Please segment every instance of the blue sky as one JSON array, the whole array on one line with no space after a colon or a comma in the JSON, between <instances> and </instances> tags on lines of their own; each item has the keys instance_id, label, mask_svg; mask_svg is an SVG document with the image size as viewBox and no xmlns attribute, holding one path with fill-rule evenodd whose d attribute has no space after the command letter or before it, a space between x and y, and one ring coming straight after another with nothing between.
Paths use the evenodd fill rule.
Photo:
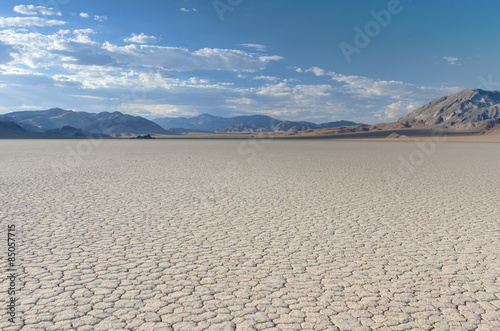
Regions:
<instances>
[{"instance_id":1,"label":"blue sky","mask_svg":"<svg viewBox=\"0 0 500 331\"><path fill-rule=\"evenodd\" d=\"M203 113L225 116L263 114L290 120L307 120L318 123L343 119L368 123L391 122L435 98L457 92L465 88L500 89L500 19L500 1L487 1L335 0L126 0L38 0L34 1L3 1L0 6L0 112L46 109L54 107L91 112L116 111L153 118L167 116L193 116Z\"/></svg>"}]
</instances>

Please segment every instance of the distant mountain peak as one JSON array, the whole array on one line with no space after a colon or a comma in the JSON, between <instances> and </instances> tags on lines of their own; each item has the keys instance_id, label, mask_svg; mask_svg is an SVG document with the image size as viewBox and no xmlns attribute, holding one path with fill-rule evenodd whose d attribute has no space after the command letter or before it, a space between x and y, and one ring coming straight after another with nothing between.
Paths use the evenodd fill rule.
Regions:
<instances>
[{"instance_id":1,"label":"distant mountain peak","mask_svg":"<svg viewBox=\"0 0 500 331\"><path fill-rule=\"evenodd\" d=\"M71 113L75 111L69 110L65 110L61 108L55 107L57 108L52 108L45 111L45 112L50 113L65 113L69 112Z\"/></svg>"},{"instance_id":2,"label":"distant mountain peak","mask_svg":"<svg viewBox=\"0 0 500 331\"><path fill-rule=\"evenodd\" d=\"M487 91L480 89L467 89L451 95L436 99L405 116L399 119L398 122L413 126L431 126L435 125L440 126L473 125L477 122L492 119L498 119L500 116L500 91Z\"/></svg>"}]
</instances>

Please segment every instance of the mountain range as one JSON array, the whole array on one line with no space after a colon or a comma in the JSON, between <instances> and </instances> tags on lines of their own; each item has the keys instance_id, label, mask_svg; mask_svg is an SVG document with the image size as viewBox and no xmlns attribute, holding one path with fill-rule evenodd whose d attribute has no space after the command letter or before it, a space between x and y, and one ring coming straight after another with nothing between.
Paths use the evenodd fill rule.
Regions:
<instances>
[{"instance_id":1,"label":"mountain range","mask_svg":"<svg viewBox=\"0 0 500 331\"><path fill-rule=\"evenodd\" d=\"M97 113L79 112L57 108L40 111L23 111L10 113L3 115L10 118L17 124L27 131L44 133L49 130L58 129L67 126L83 130L90 133L118 136L122 135L153 134L168 134L165 130L158 125L142 117L129 115L118 112L105 112Z\"/></svg>"},{"instance_id":2,"label":"mountain range","mask_svg":"<svg viewBox=\"0 0 500 331\"><path fill-rule=\"evenodd\" d=\"M79 112L57 108L40 111L22 111L0 115L0 138L84 138L97 137L104 138L150 134L155 135L181 135L189 133L213 133L226 134L231 133L248 134L265 132L269 135L305 135L314 136L347 134L352 133L359 134L377 131L388 135L397 130L436 130L491 134L500 134L500 92L477 89L467 89L458 93L436 99L394 122L370 125L346 121L340 121L318 124L302 121L282 121L275 118L263 115L239 116L229 118L204 114L189 118L182 117L178 118L166 117L149 120L142 117L129 115L118 112L105 112L97 113Z\"/></svg>"},{"instance_id":3,"label":"mountain range","mask_svg":"<svg viewBox=\"0 0 500 331\"><path fill-rule=\"evenodd\" d=\"M336 127L352 125L357 125L358 123L347 121L340 121L318 124L302 121L282 121L272 117L263 115L240 116L228 118L206 114L202 114L193 118L178 117L180 118L167 117L159 118L152 120L156 123L166 129L182 128L188 130L199 130L218 133L245 133L268 132L296 130L305 130L329 127Z\"/></svg>"},{"instance_id":4,"label":"mountain range","mask_svg":"<svg viewBox=\"0 0 500 331\"><path fill-rule=\"evenodd\" d=\"M242 116L228 118L206 114L190 118L161 118L151 121L142 117L129 115L118 112L105 112L97 113L79 112L57 108L40 111L27 111L13 112L0 116L3 124L0 128L3 132L2 137L25 135L31 137L45 137L40 134L58 137L81 138L92 135L118 136L134 136L143 134L164 135L179 135L192 132L203 133L245 133L302 130L326 127L334 127L346 125L357 125L357 123L348 121L342 121L319 124L304 122L283 121L267 116L260 115ZM36 132L40 135L32 135Z\"/></svg>"}]
</instances>

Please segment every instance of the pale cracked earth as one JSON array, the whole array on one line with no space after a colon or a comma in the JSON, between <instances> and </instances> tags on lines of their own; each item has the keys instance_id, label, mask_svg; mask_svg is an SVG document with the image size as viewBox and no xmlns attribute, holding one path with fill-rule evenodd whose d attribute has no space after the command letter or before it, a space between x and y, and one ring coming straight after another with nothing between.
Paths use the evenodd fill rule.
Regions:
<instances>
[{"instance_id":1,"label":"pale cracked earth","mask_svg":"<svg viewBox=\"0 0 500 331\"><path fill-rule=\"evenodd\" d=\"M4 275L0 287L3 304L0 329L13 330L421 330L500 330L500 203L500 143L439 143L427 146L430 155L423 154L414 142L367 142L314 140L257 142L252 145L240 140L204 140L106 141L94 147L83 141L5 141L0 141L0 183L2 238L2 269L5 276L7 223L17 225L19 308L14 325L9 324L4 306L8 284ZM71 154L70 148L82 155Z\"/></svg>"}]
</instances>

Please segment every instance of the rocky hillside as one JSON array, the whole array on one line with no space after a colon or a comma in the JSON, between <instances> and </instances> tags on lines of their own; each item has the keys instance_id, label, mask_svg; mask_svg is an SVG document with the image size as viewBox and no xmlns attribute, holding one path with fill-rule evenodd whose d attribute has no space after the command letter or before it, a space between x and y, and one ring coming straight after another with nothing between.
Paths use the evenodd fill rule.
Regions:
<instances>
[{"instance_id":1,"label":"rocky hillside","mask_svg":"<svg viewBox=\"0 0 500 331\"><path fill-rule=\"evenodd\" d=\"M500 91L486 91L479 89L470 90L470 88L453 95L439 98L423 106L409 114L399 119L398 122L412 127L425 126L453 127L463 129L471 129L481 125L480 122L488 120L495 120L500 118Z\"/></svg>"}]
</instances>

